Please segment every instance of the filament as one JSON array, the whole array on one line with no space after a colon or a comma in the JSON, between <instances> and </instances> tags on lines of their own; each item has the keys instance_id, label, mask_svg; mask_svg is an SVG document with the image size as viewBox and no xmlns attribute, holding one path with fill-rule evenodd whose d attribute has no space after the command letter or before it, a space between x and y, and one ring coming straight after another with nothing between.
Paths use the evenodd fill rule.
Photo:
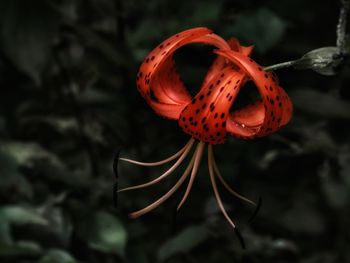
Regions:
<instances>
[{"instance_id":1,"label":"filament","mask_svg":"<svg viewBox=\"0 0 350 263\"><path fill-rule=\"evenodd\" d=\"M224 216L234 229L236 227L232 220L228 215L225 209L220 196L218 190L215 179L215 175L213 167L213 160L214 160L213 156L212 145L209 145L208 148L208 162L210 178L214 192L218 205Z\"/></svg>"},{"instance_id":2,"label":"filament","mask_svg":"<svg viewBox=\"0 0 350 263\"><path fill-rule=\"evenodd\" d=\"M240 199L249 203L256 206L256 203L253 201L243 196L235 191L230 187L222 176L219 170L215 160L214 154L212 152L212 157L213 167L216 174L220 181L227 190L233 195L239 199Z\"/></svg>"},{"instance_id":3,"label":"filament","mask_svg":"<svg viewBox=\"0 0 350 263\"><path fill-rule=\"evenodd\" d=\"M175 171L175 170L183 161L188 154L192 147L194 141L192 138L181 151L183 151L181 156L180 157L175 163L172 167L171 167L165 172L160 176L153 180L139 185L129 187L122 189L121 189L117 192L120 192L138 189L147 187L155 184L164 179Z\"/></svg>"},{"instance_id":4,"label":"filament","mask_svg":"<svg viewBox=\"0 0 350 263\"><path fill-rule=\"evenodd\" d=\"M151 211L156 208L169 198L172 194L174 194L183 183L189 174L193 167L195 159L196 156L198 151L198 146L196 150L196 151L192 157L192 158L189 164L180 178L174 186L165 194L153 203L142 209L129 214L130 218L136 218L145 214Z\"/></svg>"},{"instance_id":5,"label":"filament","mask_svg":"<svg viewBox=\"0 0 350 263\"><path fill-rule=\"evenodd\" d=\"M202 157L205 144L206 143L200 142L197 147L196 150L194 163L190 178L189 182L184 195L182 199L177 208L177 210L179 210L186 200L190 192L195 178L197 174L198 170L201 160Z\"/></svg>"},{"instance_id":6,"label":"filament","mask_svg":"<svg viewBox=\"0 0 350 263\"><path fill-rule=\"evenodd\" d=\"M192 137L189 141L183 148L173 155L163 160L156 162L140 162L135 160L124 158L119 158L119 160L142 166L159 166L167 163L175 159L181 155L187 148L193 145L194 141L194 140Z\"/></svg>"}]
</instances>

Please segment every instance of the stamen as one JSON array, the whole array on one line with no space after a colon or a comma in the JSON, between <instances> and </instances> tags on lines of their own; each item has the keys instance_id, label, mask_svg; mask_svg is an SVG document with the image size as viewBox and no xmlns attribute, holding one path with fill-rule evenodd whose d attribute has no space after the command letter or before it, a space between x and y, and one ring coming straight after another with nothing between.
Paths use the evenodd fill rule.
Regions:
<instances>
[{"instance_id":1,"label":"stamen","mask_svg":"<svg viewBox=\"0 0 350 263\"><path fill-rule=\"evenodd\" d=\"M212 145L209 145L208 148L208 163L210 178L213 188L216 199L220 209L222 212L224 216L234 229L236 227L232 220L228 215L221 200L221 198L218 191L215 179L215 174L213 168L213 156Z\"/></svg>"},{"instance_id":2,"label":"stamen","mask_svg":"<svg viewBox=\"0 0 350 263\"><path fill-rule=\"evenodd\" d=\"M192 141L192 143L186 145L186 148L184 148L184 151L180 157L175 163L172 167L171 167L165 172L160 176L153 180L149 182L134 186L129 187L122 189L121 189L117 192L120 192L138 189L147 187L155 184L164 179L175 171L177 167L181 164L188 154L192 147L194 141Z\"/></svg>"},{"instance_id":3,"label":"stamen","mask_svg":"<svg viewBox=\"0 0 350 263\"><path fill-rule=\"evenodd\" d=\"M183 174L175 185L165 194L160 198L151 204L144 208L135 212L129 214L129 217L134 218L136 218L145 214L151 211L156 208L169 198L171 195L175 193L185 180L189 174L193 167L193 166L198 149L196 149L196 151L193 156L189 164Z\"/></svg>"},{"instance_id":4,"label":"stamen","mask_svg":"<svg viewBox=\"0 0 350 263\"><path fill-rule=\"evenodd\" d=\"M198 170L201 160L202 157L205 144L204 142L200 142L196 148L195 159L189 182L184 195L182 199L177 208L177 210L179 210L186 200L190 192L195 178L197 174Z\"/></svg>"},{"instance_id":5,"label":"stamen","mask_svg":"<svg viewBox=\"0 0 350 263\"><path fill-rule=\"evenodd\" d=\"M125 161L130 163L142 166L159 166L167 163L175 159L183 153L188 147L192 146L195 140L192 137L187 144L180 150L175 154L171 156L166 159L156 162L140 162L135 160L124 158L119 158L119 160Z\"/></svg>"},{"instance_id":6,"label":"stamen","mask_svg":"<svg viewBox=\"0 0 350 263\"><path fill-rule=\"evenodd\" d=\"M233 195L239 199L240 199L249 203L256 206L256 203L253 201L243 196L235 191L230 187L222 176L219 170L215 160L214 154L212 155L213 167L215 172L220 181L227 190Z\"/></svg>"},{"instance_id":7,"label":"stamen","mask_svg":"<svg viewBox=\"0 0 350 263\"><path fill-rule=\"evenodd\" d=\"M249 220L247 221L252 222L254 218L255 218L259 211L262 203L262 201L261 197L259 197L258 202L256 206L256 208L252 215L249 219Z\"/></svg>"}]
</instances>

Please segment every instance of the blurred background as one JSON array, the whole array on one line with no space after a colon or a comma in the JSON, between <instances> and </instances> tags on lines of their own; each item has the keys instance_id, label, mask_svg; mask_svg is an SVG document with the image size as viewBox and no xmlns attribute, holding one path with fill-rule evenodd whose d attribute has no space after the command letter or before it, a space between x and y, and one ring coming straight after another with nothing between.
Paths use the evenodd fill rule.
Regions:
<instances>
[{"instance_id":1,"label":"blurred background","mask_svg":"<svg viewBox=\"0 0 350 263\"><path fill-rule=\"evenodd\" d=\"M144 161L162 160L181 148L189 138L176 123L159 117L149 108L136 89L136 74L141 61L158 44L166 38L183 30L197 26L209 27L224 38L237 36L243 45L255 45L254 60L266 66L298 58L310 50L326 46L335 46L336 28L340 7L339 2L332 0L287 1L219 0L194 1L132 0L0 0L0 262L70 263L75 262L109 263L116 262L138 263L169 262L175 263L214 262L285 262L318 263L350 262L350 231L348 225L350 218L350 68L344 63L336 76L324 76L308 70L281 69L277 72L281 85L293 99L295 110L291 123L277 133L264 138L248 141L229 138L226 144L213 147L221 172L234 188L247 197L256 200L261 197L263 201L260 211L252 223L247 222L255 208L221 191L225 205L244 237L247 248L242 249L235 234L218 209L211 188L205 158L188 201L174 219L174 209L184 189L156 210L136 220L129 219L127 214L143 207L162 195L172 186L180 174L176 173L163 183L144 190L120 193L118 208L114 209L112 192L115 179L112 170L114 154L121 148L121 156ZM183 79L193 92L197 91L213 57L210 47L192 45L179 50L175 57ZM119 186L124 187L144 182L159 175L167 167L145 168L119 162ZM250 88L236 99L244 102L252 99L254 88Z\"/></svg>"}]
</instances>

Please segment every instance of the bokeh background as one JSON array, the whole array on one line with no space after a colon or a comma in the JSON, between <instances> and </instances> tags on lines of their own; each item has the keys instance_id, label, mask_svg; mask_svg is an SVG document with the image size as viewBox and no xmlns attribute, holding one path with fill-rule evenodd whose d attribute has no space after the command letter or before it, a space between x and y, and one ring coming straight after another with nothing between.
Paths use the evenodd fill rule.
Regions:
<instances>
[{"instance_id":1,"label":"bokeh background","mask_svg":"<svg viewBox=\"0 0 350 263\"><path fill-rule=\"evenodd\" d=\"M182 132L176 123L159 117L148 106L137 92L135 83L138 67L148 52L167 37L194 26L209 27L225 38L236 36L246 45L255 45L254 59L265 66L295 59L316 48L335 45L339 2L332 0L287 1L219 0L194 1L134 0L0 0L0 262L70 263L75 262L109 263L116 262L139 263L170 262L174 263L213 262L280 262L325 263L350 262L350 139L350 71L346 61L335 76L323 76L309 70L282 69L277 72L281 84L293 99L295 110L291 123L276 134L251 141L243 141L230 138L227 143L214 148L221 172L234 188L255 201L260 196L263 202L260 212L251 224L247 221L255 209L222 191L225 206L239 227L248 248L242 249L234 232L218 210L211 188L205 158L189 199L174 220L174 209L184 189L155 211L137 220L128 219L127 214L148 204L167 191L179 175L179 171L164 182L149 189L119 194L119 207L113 208L112 190L115 179L112 170L113 155L121 148L121 156L146 161L160 160L172 154L186 143L189 137ZM213 57L210 47L193 45L182 49L176 55L179 71L192 92L197 91ZM119 162L119 187L125 187L154 178L167 168L142 168ZM236 99L244 104L255 96L253 87L249 87Z\"/></svg>"}]
</instances>

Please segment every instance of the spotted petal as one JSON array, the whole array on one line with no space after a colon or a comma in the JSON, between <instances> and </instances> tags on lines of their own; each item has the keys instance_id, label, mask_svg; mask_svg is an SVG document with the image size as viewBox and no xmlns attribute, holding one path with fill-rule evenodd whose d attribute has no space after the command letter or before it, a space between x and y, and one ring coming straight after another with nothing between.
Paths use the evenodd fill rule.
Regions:
<instances>
[{"instance_id":1,"label":"spotted petal","mask_svg":"<svg viewBox=\"0 0 350 263\"><path fill-rule=\"evenodd\" d=\"M273 73L265 72L262 67L251 59L237 52L230 50L217 50L216 53L223 56L231 61L244 71L247 76L254 82L263 100L257 102L253 105L248 106L230 115L226 127L228 132L237 137L248 138L261 137L276 131L290 120L292 113L292 105L290 99L284 90L280 87L277 79Z\"/></svg>"},{"instance_id":2,"label":"spotted petal","mask_svg":"<svg viewBox=\"0 0 350 263\"><path fill-rule=\"evenodd\" d=\"M192 43L203 43L213 45L224 50L229 48L228 44L223 39L216 35L206 28L194 28L177 34L169 38L163 42L148 55L142 64L139 71L137 81L137 87L141 94L155 111L161 116L173 119L178 119L183 108L191 101L191 97L182 82L176 70L173 60L173 55L176 50L185 45Z\"/></svg>"}]
</instances>

